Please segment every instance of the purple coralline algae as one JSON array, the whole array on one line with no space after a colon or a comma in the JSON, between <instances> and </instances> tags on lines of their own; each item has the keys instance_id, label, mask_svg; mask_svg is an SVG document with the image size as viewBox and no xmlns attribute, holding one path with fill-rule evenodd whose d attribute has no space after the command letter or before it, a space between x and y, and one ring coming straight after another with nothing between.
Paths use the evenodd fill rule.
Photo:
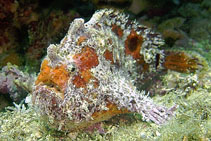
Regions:
<instances>
[{"instance_id":1,"label":"purple coralline algae","mask_svg":"<svg viewBox=\"0 0 211 141\"><path fill-rule=\"evenodd\" d=\"M4 95L6 95L8 94L10 98L11 98L13 102L19 103L26 97L28 93L32 91L32 87L35 79L35 75L31 75L26 72L22 72L22 71L18 69L18 67L14 65L9 64L6 66L4 66L0 72L0 93Z\"/></svg>"}]
</instances>

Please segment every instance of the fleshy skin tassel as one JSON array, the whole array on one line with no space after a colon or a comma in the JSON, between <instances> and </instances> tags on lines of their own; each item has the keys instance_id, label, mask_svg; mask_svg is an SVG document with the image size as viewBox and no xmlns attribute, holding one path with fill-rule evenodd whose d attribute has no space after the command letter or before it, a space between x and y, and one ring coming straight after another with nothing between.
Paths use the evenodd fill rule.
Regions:
<instances>
[{"instance_id":1,"label":"fleshy skin tassel","mask_svg":"<svg viewBox=\"0 0 211 141\"><path fill-rule=\"evenodd\" d=\"M115 115L127 113L140 113L145 121L152 121L158 124L164 124L172 115L176 108L175 105L170 108L154 104L152 100L146 95L144 90L137 90L137 88L144 84L144 80L155 74L159 75L160 72L170 69L184 73L200 71L204 65L194 56L188 55L184 52L174 51L165 51L158 48L164 44L160 34L154 32L149 28L129 19L127 15L116 10L104 9L95 13L89 21L85 23L83 19L76 19L71 23L67 34L58 45L51 44L47 50L47 54L42 63L40 72L37 78L33 92L33 101L43 116L49 120L51 125L59 130L68 131L73 131L82 129L102 121L107 120ZM180 58L179 62L176 58Z\"/></svg>"}]
</instances>

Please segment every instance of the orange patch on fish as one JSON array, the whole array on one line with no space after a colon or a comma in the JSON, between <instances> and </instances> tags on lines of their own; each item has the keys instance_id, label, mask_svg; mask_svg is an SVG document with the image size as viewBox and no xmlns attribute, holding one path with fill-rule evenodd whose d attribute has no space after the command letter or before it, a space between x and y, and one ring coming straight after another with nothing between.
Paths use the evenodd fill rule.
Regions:
<instances>
[{"instance_id":1,"label":"orange patch on fish","mask_svg":"<svg viewBox=\"0 0 211 141\"><path fill-rule=\"evenodd\" d=\"M65 88L66 88L67 82L69 78L68 71L67 72L66 67L65 65L61 65L54 68L51 67L47 64L49 64L48 60L44 60L42 64L40 73L39 74L35 83L37 86L39 83L43 83L49 86L51 86L51 84L54 88L55 87L62 92L64 92Z\"/></svg>"},{"instance_id":2,"label":"orange patch on fish","mask_svg":"<svg viewBox=\"0 0 211 141\"><path fill-rule=\"evenodd\" d=\"M73 58L76 65L81 71L91 69L93 67L97 66L99 63L97 54L95 50L95 49L86 46L86 47L83 48L81 52L82 53L79 53L75 55L74 56Z\"/></svg>"}]
</instances>

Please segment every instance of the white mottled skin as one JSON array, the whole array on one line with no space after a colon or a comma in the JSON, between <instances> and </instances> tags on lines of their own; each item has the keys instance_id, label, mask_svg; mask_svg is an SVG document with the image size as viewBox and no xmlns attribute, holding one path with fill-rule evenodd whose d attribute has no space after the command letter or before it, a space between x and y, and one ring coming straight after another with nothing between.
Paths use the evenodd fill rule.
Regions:
<instances>
[{"instance_id":1,"label":"white mottled skin","mask_svg":"<svg viewBox=\"0 0 211 141\"><path fill-rule=\"evenodd\" d=\"M137 66L136 61L130 55L126 55L125 52L124 41L126 40L132 29L144 38L140 53L140 54L144 56L144 61L149 64L148 76L156 71L155 67L162 68L160 65L163 60L163 51L158 49L159 46L163 45L163 41L160 34L156 34L148 28L133 21L129 24L128 16L120 12L112 10L105 9L96 12L86 24L83 19L76 19L71 23L67 34L63 39L59 45L51 45L48 47L46 59L49 60L51 67L55 67L63 64L67 64L67 69L71 76L79 73L79 70L74 63L73 56L81 51L84 46L88 46L95 49L98 57L99 63L96 67L91 68L91 73L99 82L99 86L95 89L91 80L87 85L88 91L85 95L84 93L83 88L77 88L73 85L70 76L64 95L64 101L57 96L56 92L50 89L47 89L47 86L41 84L36 86L33 93L35 103L43 114L56 121L54 124L59 124L59 129L65 128L70 128L74 129L82 123L86 125L86 121L91 123L89 125L93 123L92 114L97 111L108 110L106 106L109 102L117 105L119 109L127 108L131 112L140 113L143 117L144 120L150 121L150 120L158 124L164 123L173 113L175 106L169 109L165 107L154 104L150 98L146 96L144 90L140 92L137 90L135 85L137 78L141 77L144 78L145 73L141 71L144 69L140 66ZM112 24L119 25L123 32L123 37L120 39L111 29ZM112 51L114 64L104 58L103 54L107 50ZM80 36L85 36L86 40L81 45L77 45L77 42ZM56 98L56 108L52 108L51 98ZM160 55L160 61L157 67L156 65L156 54ZM95 122L98 122L106 119L100 119ZM74 72L70 71L74 68ZM69 122L73 125L68 125ZM112 44L108 41L111 40ZM150 36L150 34L155 36Z\"/></svg>"}]
</instances>

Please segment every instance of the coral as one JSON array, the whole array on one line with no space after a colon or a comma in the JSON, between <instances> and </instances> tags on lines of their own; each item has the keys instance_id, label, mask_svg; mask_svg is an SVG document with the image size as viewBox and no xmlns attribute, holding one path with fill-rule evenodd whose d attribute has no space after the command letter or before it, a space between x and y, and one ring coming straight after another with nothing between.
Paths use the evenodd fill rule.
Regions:
<instances>
[{"instance_id":1,"label":"coral","mask_svg":"<svg viewBox=\"0 0 211 141\"><path fill-rule=\"evenodd\" d=\"M18 4L13 0L9 0L7 1L1 1L0 5L1 7L1 12L0 19L4 19L5 18L10 14L12 14L16 12Z\"/></svg>"},{"instance_id":2,"label":"coral","mask_svg":"<svg viewBox=\"0 0 211 141\"><path fill-rule=\"evenodd\" d=\"M17 41L14 37L15 33L16 35L15 29L10 27L5 27L7 28L1 28L0 31L1 36L0 39L0 46L1 46L0 50L0 54L2 54L10 50L12 50L16 49L18 45L17 46ZM6 23L0 23L1 27L7 26L5 25L1 25L4 24L8 24Z\"/></svg>"},{"instance_id":3,"label":"coral","mask_svg":"<svg viewBox=\"0 0 211 141\"><path fill-rule=\"evenodd\" d=\"M63 35L62 33L68 28L69 24L73 17L77 17L79 15L72 10L67 11L58 6L57 8L52 8L53 5L49 4L48 7L43 6L42 3L43 2L30 0L31 1L23 0L18 1L14 0L10 0L6 1L0 1L0 27L1 25L0 32L1 35L0 40L0 47L1 45L0 52L0 67L2 67L8 63L8 62L13 63L19 66L25 64L30 67L30 71L38 71L41 60L45 54L45 50L49 43L54 43L60 40ZM12 56L13 52L15 55L16 61L10 57L4 58L7 56ZM16 56L22 56L18 58ZM55 9L57 10L50 10Z\"/></svg>"},{"instance_id":4,"label":"coral","mask_svg":"<svg viewBox=\"0 0 211 141\"><path fill-rule=\"evenodd\" d=\"M185 18L185 23L182 28L186 33L188 33L191 38L198 41L205 40L210 40L210 33L211 29L210 18L210 5L208 1L206 0L201 1L203 2L197 3L185 3L178 9L178 13L184 18Z\"/></svg>"},{"instance_id":5,"label":"coral","mask_svg":"<svg viewBox=\"0 0 211 141\"><path fill-rule=\"evenodd\" d=\"M38 20L38 16L34 10L37 6L31 2L27 4L25 4L21 3L24 1L8 0L9 1L2 0L4 1L0 1L0 14L0 35L1 33L0 42L0 47L1 45L0 52L1 55L0 60L0 67L2 67L8 63L9 62L13 63L17 65L22 65L22 61L19 61L24 57L20 57L21 47L21 41L23 41L25 37L23 34L26 26L32 22ZM14 54L14 59L10 56L13 56Z\"/></svg>"},{"instance_id":6,"label":"coral","mask_svg":"<svg viewBox=\"0 0 211 141\"><path fill-rule=\"evenodd\" d=\"M4 95L7 94L9 94L9 96L12 100L13 101L18 103L22 101L26 96L28 93L32 91L33 82L34 84L35 75L31 74L30 76L27 72L23 72L19 70L17 66L9 64L7 66L3 67L1 71L0 72L0 93Z\"/></svg>"},{"instance_id":7,"label":"coral","mask_svg":"<svg viewBox=\"0 0 211 141\"><path fill-rule=\"evenodd\" d=\"M80 18L74 20L71 24L67 34L58 45L51 44L47 50L47 55L42 62L41 69L35 84L32 95L32 100L35 106L37 106L43 117L49 121L48 124L59 130L67 131L73 131L87 127L94 124L108 119L116 115L126 113L140 113L145 121L152 121L158 124L162 124L171 117L176 108L176 105L170 108L154 104L152 100L145 93L140 87L145 83L146 79L152 82L152 76L159 75L169 69L186 73L199 71L203 70L204 63L197 56L191 55L183 51L164 51L158 48L164 44L160 34L154 32L149 28L139 24L135 21L131 21L125 14L115 10L104 9L96 12L88 22L84 23L84 20ZM180 59L179 63L176 58Z\"/></svg>"}]
</instances>

